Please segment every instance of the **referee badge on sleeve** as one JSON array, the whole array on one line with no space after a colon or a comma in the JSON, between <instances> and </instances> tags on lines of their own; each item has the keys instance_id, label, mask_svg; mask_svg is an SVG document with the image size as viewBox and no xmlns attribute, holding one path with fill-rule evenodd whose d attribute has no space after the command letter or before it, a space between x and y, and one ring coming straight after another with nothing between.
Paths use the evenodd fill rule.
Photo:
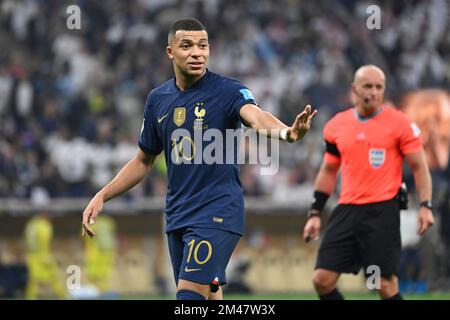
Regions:
<instances>
[{"instance_id":1,"label":"referee badge on sleeve","mask_svg":"<svg viewBox=\"0 0 450 320\"><path fill-rule=\"evenodd\" d=\"M371 149L373 148L369 149L369 161L373 168L377 169L381 167L385 161L386 154L386 150L384 149Z\"/></svg>"}]
</instances>

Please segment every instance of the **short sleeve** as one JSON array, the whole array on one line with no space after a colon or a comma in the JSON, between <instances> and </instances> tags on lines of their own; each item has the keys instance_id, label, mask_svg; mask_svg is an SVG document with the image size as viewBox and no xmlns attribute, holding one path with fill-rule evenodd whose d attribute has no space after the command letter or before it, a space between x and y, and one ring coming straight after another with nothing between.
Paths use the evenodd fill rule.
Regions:
<instances>
[{"instance_id":1,"label":"short sleeve","mask_svg":"<svg viewBox=\"0 0 450 320\"><path fill-rule=\"evenodd\" d=\"M324 161L327 163L340 163L340 155L336 142L335 130L333 128L333 123L332 118L325 126L323 130L323 137L325 141L325 146Z\"/></svg>"},{"instance_id":2,"label":"short sleeve","mask_svg":"<svg viewBox=\"0 0 450 320\"><path fill-rule=\"evenodd\" d=\"M333 119L326 124L323 130L323 136L324 140L331 144L336 144L336 141L335 132L333 128Z\"/></svg>"},{"instance_id":3,"label":"short sleeve","mask_svg":"<svg viewBox=\"0 0 450 320\"><path fill-rule=\"evenodd\" d=\"M236 80L231 82L228 86L228 94L230 95L230 99L227 107L229 116L235 119L240 119L240 110L244 105L248 104L252 104L258 106L252 93L249 89L242 85L239 81Z\"/></svg>"},{"instance_id":4,"label":"short sleeve","mask_svg":"<svg viewBox=\"0 0 450 320\"><path fill-rule=\"evenodd\" d=\"M158 155L163 149L163 145L160 133L158 129L152 116L151 107L152 106L151 99L151 93L147 99L144 113L144 117L143 121L138 145L139 145L140 149L149 154Z\"/></svg>"},{"instance_id":5,"label":"short sleeve","mask_svg":"<svg viewBox=\"0 0 450 320\"><path fill-rule=\"evenodd\" d=\"M417 125L413 122L408 119L405 115L401 114L401 118L399 129L400 129L399 144L400 149L403 155L414 153L420 151L423 147L421 132Z\"/></svg>"}]
</instances>

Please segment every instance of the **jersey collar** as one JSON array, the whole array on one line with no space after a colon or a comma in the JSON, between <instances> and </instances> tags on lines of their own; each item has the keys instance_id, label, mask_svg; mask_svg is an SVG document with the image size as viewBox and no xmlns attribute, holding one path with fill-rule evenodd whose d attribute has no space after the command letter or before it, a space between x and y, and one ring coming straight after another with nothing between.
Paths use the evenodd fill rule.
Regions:
<instances>
[{"instance_id":1,"label":"jersey collar","mask_svg":"<svg viewBox=\"0 0 450 320\"><path fill-rule=\"evenodd\" d=\"M375 117L379 114L384 110L384 106L382 105L378 111L374 114L372 115L367 117L363 117L358 114L355 107L354 109L353 107L353 112L356 118L361 122L365 122Z\"/></svg>"},{"instance_id":2,"label":"jersey collar","mask_svg":"<svg viewBox=\"0 0 450 320\"><path fill-rule=\"evenodd\" d=\"M208 81L206 80L210 77L211 71L210 73L207 67L204 75L188 89L181 91L177 85L176 84L176 77L173 78L173 86L177 92L189 92L196 89L200 87L205 83Z\"/></svg>"}]
</instances>

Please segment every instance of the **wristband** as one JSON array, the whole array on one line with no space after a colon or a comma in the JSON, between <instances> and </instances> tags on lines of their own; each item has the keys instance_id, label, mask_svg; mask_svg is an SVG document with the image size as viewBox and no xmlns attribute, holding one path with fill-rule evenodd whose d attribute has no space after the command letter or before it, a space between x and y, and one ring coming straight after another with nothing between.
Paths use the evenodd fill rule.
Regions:
<instances>
[{"instance_id":1,"label":"wristband","mask_svg":"<svg viewBox=\"0 0 450 320\"><path fill-rule=\"evenodd\" d=\"M320 212L322 211L330 195L320 191L315 190L314 194L313 201L311 205L311 210L316 210Z\"/></svg>"},{"instance_id":2,"label":"wristband","mask_svg":"<svg viewBox=\"0 0 450 320\"><path fill-rule=\"evenodd\" d=\"M280 132L280 139L284 141L286 141L287 137L287 128L283 128L285 129L281 129Z\"/></svg>"}]
</instances>

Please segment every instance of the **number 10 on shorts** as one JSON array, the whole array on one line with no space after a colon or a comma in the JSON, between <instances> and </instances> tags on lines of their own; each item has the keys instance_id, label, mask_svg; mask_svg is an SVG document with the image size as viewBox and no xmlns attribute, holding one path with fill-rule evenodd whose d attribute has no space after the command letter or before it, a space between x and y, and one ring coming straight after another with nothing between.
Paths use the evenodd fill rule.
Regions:
<instances>
[{"instance_id":1,"label":"number 10 on shorts","mask_svg":"<svg viewBox=\"0 0 450 320\"><path fill-rule=\"evenodd\" d=\"M185 262L189 263L193 255L195 262L200 265L207 263L211 257L212 253L212 246L210 242L206 240L203 240L195 244L195 239L192 239L188 244L189 248L189 252L188 254L187 261ZM201 260L202 259L199 259L198 253L200 249L203 245L207 247L207 253L205 258Z\"/></svg>"}]
</instances>

